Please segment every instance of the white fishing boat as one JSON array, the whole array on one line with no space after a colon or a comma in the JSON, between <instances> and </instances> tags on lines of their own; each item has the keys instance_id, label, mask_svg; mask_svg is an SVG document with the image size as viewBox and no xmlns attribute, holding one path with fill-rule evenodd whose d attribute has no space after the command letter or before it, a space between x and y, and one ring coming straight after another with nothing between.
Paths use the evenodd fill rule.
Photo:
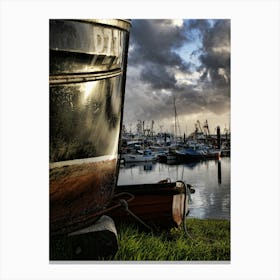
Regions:
<instances>
[{"instance_id":1,"label":"white fishing boat","mask_svg":"<svg viewBox=\"0 0 280 280\"><path fill-rule=\"evenodd\" d=\"M157 157L150 149L146 149L144 150L140 150L135 154L122 154L121 156L121 160L123 160L125 162L139 162L154 161L158 158Z\"/></svg>"}]
</instances>

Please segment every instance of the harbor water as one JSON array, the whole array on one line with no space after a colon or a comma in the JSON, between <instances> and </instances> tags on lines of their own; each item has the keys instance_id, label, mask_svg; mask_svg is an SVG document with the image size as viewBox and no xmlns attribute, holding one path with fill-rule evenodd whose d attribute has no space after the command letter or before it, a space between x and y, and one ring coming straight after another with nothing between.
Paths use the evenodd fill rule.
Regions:
<instances>
[{"instance_id":1,"label":"harbor water","mask_svg":"<svg viewBox=\"0 0 280 280\"><path fill-rule=\"evenodd\" d=\"M181 180L194 186L195 192L191 197L189 217L204 219L225 219L230 220L230 157L224 157L219 160L211 160L180 164L173 163L145 162L127 163L120 166L118 182L118 185L129 185L151 183L156 183L161 180L168 178L172 181Z\"/></svg>"}]
</instances>

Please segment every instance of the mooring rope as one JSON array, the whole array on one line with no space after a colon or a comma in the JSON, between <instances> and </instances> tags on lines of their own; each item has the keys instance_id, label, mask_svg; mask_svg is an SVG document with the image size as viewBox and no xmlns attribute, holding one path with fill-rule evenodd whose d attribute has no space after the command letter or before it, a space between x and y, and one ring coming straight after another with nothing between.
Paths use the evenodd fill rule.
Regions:
<instances>
[{"instance_id":1,"label":"mooring rope","mask_svg":"<svg viewBox=\"0 0 280 280\"><path fill-rule=\"evenodd\" d=\"M184 181L183 181L180 180L175 182L179 182L183 184L184 188L184 194L185 194L184 198L184 202L183 219L183 225L185 234L191 239L193 240L192 236L189 233L187 229L186 221L187 217L187 216L189 213L189 208L187 214L186 212L186 201L188 197L190 203L191 198L191 195L188 185L186 185Z\"/></svg>"},{"instance_id":2,"label":"mooring rope","mask_svg":"<svg viewBox=\"0 0 280 280\"><path fill-rule=\"evenodd\" d=\"M128 204L126 200L122 199L119 200L119 201L124 210L126 211L134 218L143 225L150 230L153 231L153 228L152 228L148 225L141 219L137 216L128 208Z\"/></svg>"}]
</instances>

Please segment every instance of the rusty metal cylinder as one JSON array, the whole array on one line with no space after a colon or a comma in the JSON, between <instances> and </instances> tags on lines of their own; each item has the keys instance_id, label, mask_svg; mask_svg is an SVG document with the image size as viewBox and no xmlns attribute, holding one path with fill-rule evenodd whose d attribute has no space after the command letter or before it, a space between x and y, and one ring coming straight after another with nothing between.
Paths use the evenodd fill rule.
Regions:
<instances>
[{"instance_id":1,"label":"rusty metal cylinder","mask_svg":"<svg viewBox=\"0 0 280 280\"><path fill-rule=\"evenodd\" d=\"M122 119L130 22L125 20L100 20L50 20L50 39L49 43L50 51L49 95L50 113L50 151L49 155L50 165L50 227L52 232L67 232L84 226L95 218L97 214L103 211L112 198L118 175L118 157L120 130Z\"/></svg>"}]
</instances>

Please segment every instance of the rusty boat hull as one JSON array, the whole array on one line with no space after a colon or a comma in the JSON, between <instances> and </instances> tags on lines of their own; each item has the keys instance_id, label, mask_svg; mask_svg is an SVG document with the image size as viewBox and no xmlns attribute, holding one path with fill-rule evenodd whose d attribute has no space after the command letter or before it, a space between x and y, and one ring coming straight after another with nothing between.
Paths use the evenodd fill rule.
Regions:
<instances>
[{"instance_id":1,"label":"rusty boat hull","mask_svg":"<svg viewBox=\"0 0 280 280\"><path fill-rule=\"evenodd\" d=\"M74 161L67 165L60 165L50 168L50 230L52 234L65 234L87 226L95 222L100 215L106 211L106 208L112 198L116 181L117 167L117 159L113 159L109 160L92 158L85 161Z\"/></svg>"},{"instance_id":2,"label":"rusty boat hull","mask_svg":"<svg viewBox=\"0 0 280 280\"><path fill-rule=\"evenodd\" d=\"M89 19L55 19L49 21L50 31L49 43L50 61L49 84L50 133L49 174L49 204L50 236L68 234L94 223L106 210L114 194L114 189L117 182L119 164L118 160L120 132L121 132L125 85L129 32L130 24L127 20Z\"/></svg>"}]
</instances>

